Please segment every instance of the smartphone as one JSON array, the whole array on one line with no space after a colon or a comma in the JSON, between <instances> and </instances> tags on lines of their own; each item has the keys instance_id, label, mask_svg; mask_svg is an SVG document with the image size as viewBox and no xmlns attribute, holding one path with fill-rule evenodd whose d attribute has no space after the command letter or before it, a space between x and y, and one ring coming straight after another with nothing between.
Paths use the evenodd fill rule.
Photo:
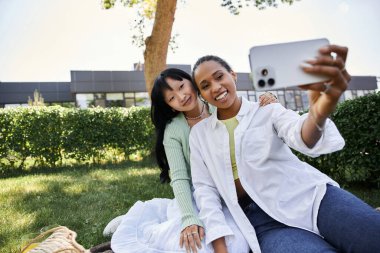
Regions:
<instances>
[{"instance_id":1,"label":"smartphone","mask_svg":"<svg viewBox=\"0 0 380 253\"><path fill-rule=\"evenodd\" d=\"M328 45L329 41L325 38L317 39L267 45L255 46L250 49L249 56L250 65L254 89L258 91L273 90L302 85L326 81L328 80L327 76L311 74L307 73L302 70L301 65L305 63L306 60L312 59L319 55L318 48Z\"/></svg>"}]
</instances>

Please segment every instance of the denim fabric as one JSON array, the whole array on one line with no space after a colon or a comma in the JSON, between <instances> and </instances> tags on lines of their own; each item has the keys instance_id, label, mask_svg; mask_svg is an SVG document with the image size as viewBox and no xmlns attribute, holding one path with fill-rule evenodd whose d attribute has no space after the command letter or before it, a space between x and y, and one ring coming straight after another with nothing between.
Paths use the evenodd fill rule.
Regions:
<instances>
[{"instance_id":1,"label":"denim fabric","mask_svg":"<svg viewBox=\"0 0 380 253\"><path fill-rule=\"evenodd\" d=\"M318 216L318 227L323 238L311 232L301 229L287 226L275 220L268 215L255 203L251 199L249 204L246 199L241 207L255 229L260 246L263 253L314 253L321 252L326 253L334 252L357 253L371 253L380 252L380 213L350 193L337 187L328 185L326 193L321 203Z\"/></svg>"},{"instance_id":2,"label":"denim fabric","mask_svg":"<svg viewBox=\"0 0 380 253\"><path fill-rule=\"evenodd\" d=\"M245 207L244 211L247 217L255 229L262 253L329 253L337 253L338 251L321 237L311 232L301 229L287 226L275 220L268 215L256 204L253 202Z\"/></svg>"},{"instance_id":3,"label":"denim fabric","mask_svg":"<svg viewBox=\"0 0 380 253\"><path fill-rule=\"evenodd\" d=\"M326 194L321 203L318 216L318 227L322 236L324 236L326 241L338 248L347 253L355 252L359 253L374 253L380 252L380 213L352 194L340 188L328 185Z\"/></svg>"}]
</instances>

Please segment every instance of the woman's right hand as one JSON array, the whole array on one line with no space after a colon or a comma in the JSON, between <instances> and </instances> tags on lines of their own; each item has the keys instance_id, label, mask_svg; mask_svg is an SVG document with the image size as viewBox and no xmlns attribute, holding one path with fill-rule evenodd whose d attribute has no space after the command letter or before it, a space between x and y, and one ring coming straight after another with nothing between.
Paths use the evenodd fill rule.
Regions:
<instances>
[{"instance_id":1,"label":"woman's right hand","mask_svg":"<svg viewBox=\"0 0 380 253\"><path fill-rule=\"evenodd\" d=\"M181 249L184 245L186 249L186 252L192 252L197 253L197 248L201 249L202 248L201 243L205 235L204 228L200 226L196 225L191 225L182 230L182 231L180 235L180 245Z\"/></svg>"},{"instance_id":2,"label":"woman's right hand","mask_svg":"<svg viewBox=\"0 0 380 253\"><path fill-rule=\"evenodd\" d=\"M351 78L345 67L345 63L347 58L348 48L335 45L329 45L320 49L321 56L313 60L306 61L312 66L308 67L303 67L304 71L313 74L318 74L328 76L330 80L326 83L322 83L300 86L300 88L309 90L309 98L310 110L317 121L317 119L321 119L322 122L333 112L340 97L346 89ZM331 52L336 54L335 58L331 57Z\"/></svg>"},{"instance_id":3,"label":"woman's right hand","mask_svg":"<svg viewBox=\"0 0 380 253\"><path fill-rule=\"evenodd\" d=\"M321 138L326 120L335 109L340 97L345 91L351 78L345 67L348 52L348 48L335 45L329 45L319 50L322 55L315 59L306 61L311 66L304 66L303 70L308 73L328 76L329 80L324 83L318 83L300 86L300 88L309 90L309 111L307 119L304 122L301 132L302 139L306 145L310 148L314 147L317 142ZM336 57L332 57L332 53L335 53Z\"/></svg>"}]
</instances>

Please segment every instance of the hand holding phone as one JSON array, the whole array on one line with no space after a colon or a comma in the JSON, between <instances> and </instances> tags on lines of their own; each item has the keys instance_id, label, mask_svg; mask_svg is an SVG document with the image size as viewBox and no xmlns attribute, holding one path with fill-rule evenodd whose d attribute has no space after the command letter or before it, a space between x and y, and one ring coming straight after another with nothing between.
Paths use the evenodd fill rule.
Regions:
<instances>
[{"instance_id":1,"label":"hand holding phone","mask_svg":"<svg viewBox=\"0 0 380 253\"><path fill-rule=\"evenodd\" d=\"M329 79L326 75L306 73L302 70L301 66L304 65L306 60L314 59L315 57L319 56L319 50L321 47L329 45L329 41L323 37L322 39L318 39L285 43L275 44L269 45L255 46L250 49L249 57L254 89L258 91L272 90L327 81Z\"/></svg>"}]
</instances>

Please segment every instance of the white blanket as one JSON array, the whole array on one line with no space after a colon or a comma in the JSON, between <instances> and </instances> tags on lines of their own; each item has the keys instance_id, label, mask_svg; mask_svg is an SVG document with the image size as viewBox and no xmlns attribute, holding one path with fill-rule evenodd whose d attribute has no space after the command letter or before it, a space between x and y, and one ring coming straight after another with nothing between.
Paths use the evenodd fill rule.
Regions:
<instances>
[{"instance_id":1,"label":"white blanket","mask_svg":"<svg viewBox=\"0 0 380 253\"><path fill-rule=\"evenodd\" d=\"M112 236L111 245L112 250L116 253L171 253L186 252L185 248L180 248L179 243L179 238L181 230L181 214L176 199L153 199L145 202L139 201L135 203L124 217L120 225ZM226 217L227 222L235 235L226 237L226 242L229 253L247 253L249 250L247 242L234 222L227 208L224 206L223 211ZM211 245L206 246L204 240L202 242L202 249L198 250L199 253L210 253L214 252Z\"/></svg>"}]
</instances>

